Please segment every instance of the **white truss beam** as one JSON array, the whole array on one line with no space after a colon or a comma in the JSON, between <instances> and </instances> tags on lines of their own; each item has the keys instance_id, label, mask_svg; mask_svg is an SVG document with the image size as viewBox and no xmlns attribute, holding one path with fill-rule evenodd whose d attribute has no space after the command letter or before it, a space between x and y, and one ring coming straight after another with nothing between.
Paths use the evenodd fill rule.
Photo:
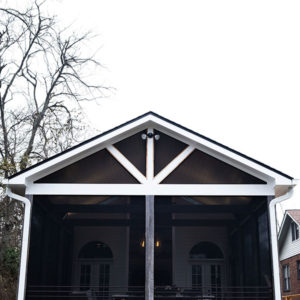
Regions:
<instances>
[{"instance_id":1,"label":"white truss beam","mask_svg":"<svg viewBox=\"0 0 300 300\"><path fill-rule=\"evenodd\" d=\"M194 150L196 148L192 146L189 146L185 149L174 159L162 170L156 175L153 181L154 183L158 184L163 181L166 177L176 169Z\"/></svg>"},{"instance_id":2,"label":"white truss beam","mask_svg":"<svg viewBox=\"0 0 300 300\"><path fill-rule=\"evenodd\" d=\"M109 152L125 169L141 183L145 183L146 181L146 177L129 161L115 146L111 145L110 145L105 148L109 151Z\"/></svg>"}]
</instances>

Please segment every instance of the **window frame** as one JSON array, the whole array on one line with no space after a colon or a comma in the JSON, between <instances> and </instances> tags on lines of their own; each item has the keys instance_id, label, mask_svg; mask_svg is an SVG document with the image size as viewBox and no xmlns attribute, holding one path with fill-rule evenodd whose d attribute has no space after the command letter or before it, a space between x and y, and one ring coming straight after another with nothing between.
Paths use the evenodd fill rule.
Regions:
<instances>
[{"instance_id":1,"label":"window frame","mask_svg":"<svg viewBox=\"0 0 300 300\"><path fill-rule=\"evenodd\" d=\"M283 281L283 288L284 292L289 292L291 289L290 272L290 268L289 264L284 264L286 265L283 265L282 269L283 277L282 275Z\"/></svg>"},{"instance_id":2,"label":"window frame","mask_svg":"<svg viewBox=\"0 0 300 300\"><path fill-rule=\"evenodd\" d=\"M300 260L297 260L297 279L300 280Z\"/></svg>"},{"instance_id":3,"label":"window frame","mask_svg":"<svg viewBox=\"0 0 300 300\"><path fill-rule=\"evenodd\" d=\"M299 228L298 224L293 221L292 220L291 225L292 241L295 241L299 239Z\"/></svg>"}]
</instances>

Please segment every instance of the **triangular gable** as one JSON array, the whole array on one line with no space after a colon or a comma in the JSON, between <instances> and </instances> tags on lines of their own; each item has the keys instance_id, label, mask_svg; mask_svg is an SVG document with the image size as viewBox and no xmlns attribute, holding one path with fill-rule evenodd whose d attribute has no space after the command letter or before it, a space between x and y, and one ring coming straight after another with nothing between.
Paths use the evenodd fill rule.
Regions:
<instances>
[{"instance_id":1,"label":"triangular gable","mask_svg":"<svg viewBox=\"0 0 300 300\"><path fill-rule=\"evenodd\" d=\"M295 218L290 214L288 210L286 210L282 221L281 224L278 235L279 245L281 246L284 241L286 234L290 227L291 222L293 221L294 222L300 226L300 224L299 220Z\"/></svg>"},{"instance_id":2,"label":"triangular gable","mask_svg":"<svg viewBox=\"0 0 300 300\"><path fill-rule=\"evenodd\" d=\"M139 157L132 155L132 151L128 147L123 141L130 139L137 141L140 137L140 133L150 127L161 133L162 139L162 145L165 138L174 141L174 147L172 147L173 154L168 158L161 162L161 166L157 167L156 173L167 164L167 161L176 155L176 151L180 152L184 145L192 145L197 150L209 156L225 163L241 171L249 174L254 177L267 182L276 182L276 184L285 185L291 184L292 177L282 173L221 144L181 126L154 113L150 112L82 143L31 167L10 177L9 184L14 185L25 185L26 182L32 182L44 177L95 153L104 149L109 145L113 144L134 163L141 173L145 173L143 161L145 153L141 153ZM142 142L139 141L140 145L135 145L141 149Z\"/></svg>"}]
</instances>

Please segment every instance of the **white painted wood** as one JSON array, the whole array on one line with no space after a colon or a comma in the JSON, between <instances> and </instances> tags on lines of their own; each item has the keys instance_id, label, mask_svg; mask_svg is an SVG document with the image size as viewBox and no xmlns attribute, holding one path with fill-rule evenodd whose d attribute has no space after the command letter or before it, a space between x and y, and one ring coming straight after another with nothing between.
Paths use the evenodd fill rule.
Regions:
<instances>
[{"instance_id":1,"label":"white painted wood","mask_svg":"<svg viewBox=\"0 0 300 300\"><path fill-rule=\"evenodd\" d=\"M145 300L154 300L154 195L147 195L145 198L145 255Z\"/></svg>"},{"instance_id":2,"label":"white painted wood","mask_svg":"<svg viewBox=\"0 0 300 300\"><path fill-rule=\"evenodd\" d=\"M163 181L166 177L178 167L194 150L196 148L192 146L189 146L185 149L174 159L163 169L156 175L153 181L154 183L158 184Z\"/></svg>"},{"instance_id":3,"label":"white painted wood","mask_svg":"<svg viewBox=\"0 0 300 300\"><path fill-rule=\"evenodd\" d=\"M143 184L48 184L37 183L29 185L26 189L26 193L34 195L112 195L110 196L119 195L143 195L147 194L160 195L167 195L171 196L173 195L184 196L188 195L195 196L256 196L269 196L274 195L274 190L272 186L266 185L250 184L246 185L238 184L221 185L209 184L203 184L199 185L195 184L153 184L149 183Z\"/></svg>"},{"instance_id":4,"label":"white painted wood","mask_svg":"<svg viewBox=\"0 0 300 300\"><path fill-rule=\"evenodd\" d=\"M28 262L30 231L31 218L32 204L32 196L28 195L25 197L12 193L8 187L6 194L11 198L17 200L25 204L23 225L22 240L21 253L20 266L18 288L17 300L24 300L25 298L26 290L25 292L26 287L27 277L27 268Z\"/></svg>"},{"instance_id":5,"label":"white painted wood","mask_svg":"<svg viewBox=\"0 0 300 300\"><path fill-rule=\"evenodd\" d=\"M110 145L105 148L110 152L110 153L125 169L141 183L145 183L146 181L146 177L129 161L117 148L112 145Z\"/></svg>"},{"instance_id":6,"label":"white painted wood","mask_svg":"<svg viewBox=\"0 0 300 300\"><path fill-rule=\"evenodd\" d=\"M294 256L300 254L300 238L299 238L296 240L292 241L291 223L291 219L288 215L285 222L287 222L287 227L286 234L283 240L282 246L281 246L279 254L280 254L280 261L281 261Z\"/></svg>"},{"instance_id":7,"label":"white painted wood","mask_svg":"<svg viewBox=\"0 0 300 300\"><path fill-rule=\"evenodd\" d=\"M273 273L274 299L277 300L281 300L281 294L280 273L279 259L278 246L277 225L276 214L276 204L277 204L283 201L287 200L292 197L293 193L293 189L290 190L290 191L283 195L270 201L269 204L269 213L270 231L271 243L272 261Z\"/></svg>"},{"instance_id":8,"label":"white painted wood","mask_svg":"<svg viewBox=\"0 0 300 300\"><path fill-rule=\"evenodd\" d=\"M147 181L152 181L154 176L154 136L151 138L147 137L147 141L146 158L146 173ZM147 133L153 134L153 130L152 128L148 128Z\"/></svg>"},{"instance_id":9,"label":"white painted wood","mask_svg":"<svg viewBox=\"0 0 300 300\"><path fill-rule=\"evenodd\" d=\"M58 170L92 154L103 149L108 145L113 144L128 137L137 133L145 129L149 126L151 119L151 115L148 115L143 118L118 128L102 136L82 145L71 150L61 154L54 158L39 165L34 168L30 169L19 175L9 180L9 184L22 185L33 182Z\"/></svg>"},{"instance_id":10,"label":"white painted wood","mask_svg":"<svg viewBox=\"0 0 300 300\"><path fill-rule=\"evenodd\" d=\"M213 156L218 153L220 154L219 159L225 159L231 162L230 164L236 167L241 169L242 166L246 167L244 171L249 173L255 170L258 178L263 177L269 181L273 179L279 184L291 184L291 180L286 177L279 174L255 162L214 143L188 131L156 116L153 116L151 119L155 128L173 137L192 145L193 144L202 151L206 151L210 150L209 154ZM246 171L247 169L250 171Z\"/></svg>"},{"instance_id":11,"label":"white painted wood","mask_svg":"<svg viewBox=\"0 0 300 300\"><path fill-rule=\"evenodd\" d=\"M154 127L171 136L195 146L198 149L205 152L250 174L275 185L293 185L292 180L257 163L240 155L199 136L159 117L149 114L135 121L121 127L105 135L91 141L56 157L9 180L8 185L26 185L27 182L32 182L76 161L94 153L117 141L143 130L148 127Z\"/></svg>"}]
</instances>

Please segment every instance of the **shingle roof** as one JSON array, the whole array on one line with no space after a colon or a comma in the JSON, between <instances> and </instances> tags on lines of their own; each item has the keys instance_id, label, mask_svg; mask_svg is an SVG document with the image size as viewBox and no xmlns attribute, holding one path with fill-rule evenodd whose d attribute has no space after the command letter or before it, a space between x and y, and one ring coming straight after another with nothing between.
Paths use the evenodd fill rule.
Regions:
<instances>
[{"instance_id":1,"label":"shingle roof","mask_svg":"<svg viewBox=\"0 0 300 300\"><path fill-rule=\"evenodd\" d=\"M300 209L294 209L292 210L287 210L287 212L300 226Z\"/></svg>"}]
</instances>

